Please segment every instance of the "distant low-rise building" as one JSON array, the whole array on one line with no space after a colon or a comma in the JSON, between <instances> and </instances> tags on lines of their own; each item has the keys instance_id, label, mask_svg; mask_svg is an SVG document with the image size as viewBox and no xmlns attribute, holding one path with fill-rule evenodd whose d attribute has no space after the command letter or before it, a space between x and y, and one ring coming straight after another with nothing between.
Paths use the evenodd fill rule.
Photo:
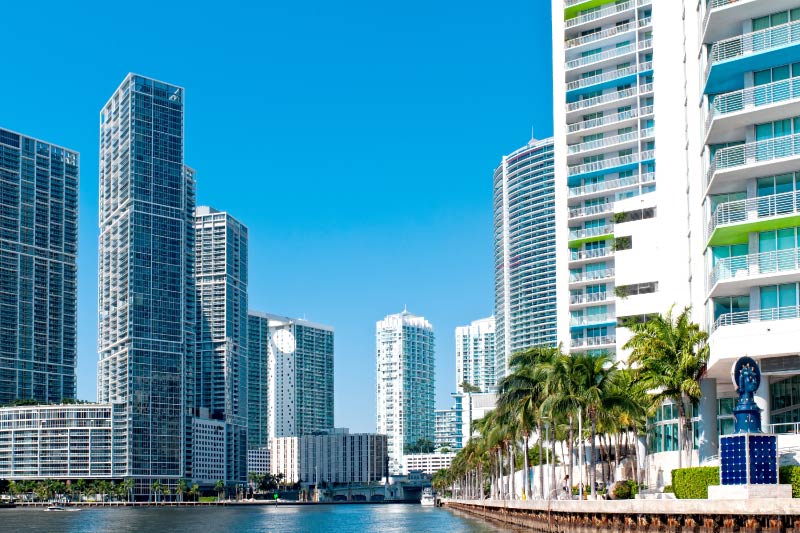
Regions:
<instances>
[{"instance_id":1,"label":"distant low-rise building","mask_svg":"<svg viewBox=\"0 0 800 533\"><path fill-rule=\"evenodd\" d=\"M126 453L127 439L124 404L70 404L66 405L49 405L0 408L0 479L14 480L37 479L73 479L84 478L101 479L122 478L126 471Z\"/></svg>"},{"instance_id":2,"label":"distant low-rise building","mask_svg":"<svg viewBox=\"0 0 800 533\"><path fill-rule=\"evenodd\" d=\"M270 469L273 474L284 474L286 483L328 484L366 483L379 481L387 475L387 436L378 434L364 433L350 434L347 429L339 428L331 431L297 437L284 437L272 439L272 447L270 461Z\"/></svg>"},{"instance_id":3,"label":"distant low-rise building","mask_svg":"<svg viewBox=\"0 0 800 533\"><path fill-rule=\"evenodd\" d=\"M227 440L226 423L220 420L214 420L203 416L193 417L193 481L203 485L212 485L219 480L226 481L226 452Z\"/></svg>"},{"instance_id":4,"label":"distant low-rise building","mask_svg":"<svg viewBox=\"0 0 800 533\"><path fill-rule=\"evenodd\" d=\"M402 463L404 472L409 473L413 471L420 471L426 474L431 475L440 470L449 468L456 454L455 452L449 452L447 453L437 453L415 454L404 455Z\"/></svg>"},{"instance_id":5,"label":"distant low-rise building","mask_svg":"<svg viewBox=\"0 0 800 533\"><path fill-rule=\"evenodd\" d=\"M270 457L271 453L269 447L263 447L253 448L248 450L248 473L265 474L270 473L270 463L271 465Z\"/></svg>"}]
</instances>

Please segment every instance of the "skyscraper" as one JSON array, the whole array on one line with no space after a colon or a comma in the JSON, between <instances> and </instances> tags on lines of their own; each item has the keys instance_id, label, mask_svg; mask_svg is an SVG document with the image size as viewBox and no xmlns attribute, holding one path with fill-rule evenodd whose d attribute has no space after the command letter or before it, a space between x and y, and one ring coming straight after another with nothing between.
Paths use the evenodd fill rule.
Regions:
<instances>
[{"instance_id":1,"label":"skyscraper","mask_svg":"<svg viewBox=\"0 0 800 533\"><path fill-rule=\"evenodd\" d=\"M423 439L434 443L434 401L435 367L433 326L423 318L405 311L388 316L376 323L377 415L377 433L388 435L389 473L402 474L402 458L408 448Z\"/></svg>"},{"instance_id":2,"label":"skyscraper","mask_svg":"<svg viewBox=\"0 0 800 533\"><path fill-rule=\"evenodd\" d=\"M247 397L248 419L248 449L264 448L268 446L269 440L267 427L268 415L268 405L270 377L268 372L269 346L269 318L256 312L249 312L247 333L248 339L247 347L248 353L248 378Z\"/></svg>"},{"instance_id":3,"label":"skyscraper","mask_svg":"<svg viewBox=\"0 0 800 533\"><path fill-rule=\"evenodd\" d=\"M468 326L460 326L455 329L456 351L456 383L458 392L464 392L464 383L478 388L482 392L487 392L495 387L495 317L490 317L474 321Z\"/></svg>"},{"instance_id":4,"label":"skyscraper","mask_svg":"<svg viewBox=\"0 0 800 533\"><path fill-rule=\"evenodd\" d=\"M248 232L246 227L227 213L200 205L195 212L195 283L197 291L197 310L195 402L196 415L204 414L212 419L224 421L225 443L225 482L247 482L247 381L248 359L247 355L248 265ZM193 460L196 468L198 459ZM196 445L199 437L195 435Z\"/></svg>"},{"instance_id":5,"label":"skyscraper","mask_svg":"<svg viewBox=\"0 0 800 533\"><path fill-rule=\"evenodd\" d=\"M314 323L304 320L251 311L249 320L264 320L268 323L269 339L267 346L267 399L266 439L279 437L300 436L334 428L334 331L332 327ZM257 425L263 422L254 421Z\"/></svg>"},{"instance_id":6,"label":"skyscraper","mask_svg":"<svg viewBox=\"0 0 800 533\"><path fill-rule=\"evenodd\" d=\"M515 352L537 345L555 345L557 340L556 313L556 239L553 161L553 139L532 140L525 146L502 158L501 164L494 172L494 251L495 273L495 378L498 382L506 375L510 357Z\"/></svg>"},{"instance_id":7,"label":"skyscraper","mask_svg":"<svg viewBox=\"0 0 800 533\"><path fill-rule=\"evenodd\" d=\"M127 421L128 477L134 478L136 493L148 494L153 480L172 485L180 478L191 477L191 444L194 366L195 297L194 278L194 241L195 173L184 165L184 89L130 73L100 111L100 149L99 328L98 401L124 404Z\"/></svg>"},{"instance_id":8,"label":"skyscraper","mask_svg":"<svg viewBox=\"0 0 800 533\"><path fill-rule=\"evenodd\" d=\"M18 399L27 399L43 402L56 402L76 397L76 307L77 291L76 270L79 163L77 152L0 128L0 404L6 404Z\"/></svg>"}]
</instances>

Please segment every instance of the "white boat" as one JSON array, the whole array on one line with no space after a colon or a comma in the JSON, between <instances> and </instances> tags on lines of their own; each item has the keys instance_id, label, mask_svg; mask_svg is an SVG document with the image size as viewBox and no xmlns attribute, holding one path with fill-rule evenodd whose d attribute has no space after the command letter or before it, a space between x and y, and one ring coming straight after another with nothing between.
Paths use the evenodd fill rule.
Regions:
<instances>
[{"instance_id":1,"label":"white boat","mask_svg":"<svg viewBox=\"0 0 800 533\"><path fill-rule=\"evenodd\" d=\"M45 509L48 511L66 511L65 507L61 505L54 504L49 506Z\"/></svg>"},{"instance_id":2,"label":"white boat","mask_svg":"<svg viewBox=\"0 0 800 533\"><path fill-rule=\"evenodd\" d=\"M435 506L435 497L433 491L429 488L424 488L422 494L420 502L422 506Z\"/></svg>"}]
</instances>

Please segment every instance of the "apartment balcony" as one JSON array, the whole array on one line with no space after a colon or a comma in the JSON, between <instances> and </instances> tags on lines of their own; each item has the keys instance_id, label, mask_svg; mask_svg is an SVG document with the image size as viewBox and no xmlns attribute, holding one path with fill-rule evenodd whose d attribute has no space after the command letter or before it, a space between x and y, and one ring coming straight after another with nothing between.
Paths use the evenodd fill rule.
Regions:
<instances>
[{"instance_id":1,"label":"apartment balcony","mask_svg":"<svg viewBox=\"0 0 800 533\"><path fill-rule=\"evenodd\" d=\"M797 6L796 0L770 0L766 2L762 0L708 0L703 20L701 42L712 43L732 37L741 31L741 21L749 20L774 13L788 10Z\"/></svg>"},{"instance_id":2,"label":"apartment balcony","mask_svg":"<svg viewBox=\"0 0 800 533\"><path fill-rule=\"evenodd\" d=\"M591 293L585 293L570 296L570 309L573 310L582 308L591 305L595 305L605 303L610 303L614 302L614 298L613 293L606 291L607 292Z\"/></svg>"},{"instance_id":3,"label":"apartment balcony","mask_svg":"<svg viewBox=\"0 0 800 533\"><path fill-rule=\"evenodd\" d=\"M571 145L568 146L568 155L575 155L579 154L586 155L596 152L604 151L613 146L618 147L622 145L636 143L639 139L639 131L633 131L621 135L617 135Z\"/></svg>"},{"instance_id":4,"label":"apartment balcony","mask_svg":"<svg viewBox=\"0 0 800 533\"><path fill-rule=\"evenodd\" d=\"M598 43L612 38L617 36L621 36L636 29L650 25L652 19L648 17L635 22L629 22L607 28L598 32L593 33L570 39L565 42L565 50L571 50L589 44Z\"/></svg>"},{"instance_id":5,"label":"apartment balcony","mask_svg":"<svg viewBox=\"0 0 800 533\"><path fill-rule=\"evenodd\" d=\"M570 348L576 351L580 351L582 349L604 349L613 348L616 343L616 339L615 335L608 335L604 336L588 337L583 338L571 339L570 344Z\"/></svg>"},{"instance_id":6,"label":"apartment balcony","mask_svg":"<svg viewBox=\"0 0 800 533\"><path fill-rule=\"evenodd\" d=\"M795 21L715 42L707 59L705 75L706 83L705 90L706 94L713 94L740 89L743 87L745 73L769 68L778 65L800 61L800 21ZM774 6L771 1L761 3L770 5L770 12L774 12Z\"/></svg>"},{"instance_id":7,"label":"apartment balcony","mask_svg":"<svg viewBox=\"0 0 800 533\"><path fill-rule=\"evenodd\" d=\"M758 141L724 148L717 151L708 169L706 176L707 194L713 194L745 190L747 179L759 176L775 175L795 171L800 163L800 134L795 134Z\"/></svg>"},{"instance_id":8,"label":"apartment balcony","mask_svg":"<svg viewBox=\"0 0 800 533\"><path fill-rule=\"evenodd\" d=\"M575 248L580 246L585 243L609 239L613 236L613 224L607 224L602 226L574 230L570 230L569 235L569 240L568 244L570 248Z\"/></svg>"},{"instance_id":9,"label":"apartment balcony","mask_svg":"<svg viewBox=\"0 0 800 533\"><path fill-rule=\"evenodd\" d=\"M741 294L754 284L768 284L772 285L797 281L800 274L800 250L796 248L787 249L727 258L719 260L710 274L708 279L709 297L720 297Z\"/></svg>"},{"instance_id":10,"label":"apartment balcony","mask_svg":"<svg viewBox=\"0 0 800 533\"><path fill-rule=\"evenodd\" d=\"M570 252L570 259L569 263L571 267L580 265L600 259L604 259L612 257L614 254L614 250L609 246L605 246L607 247L588 250L579 250Z\"/></svg>"},{"instance_id":11,"label":"apartment balcony","mask_svg":"<svg viewBox=\"0 0 800 533\"><path fill-rule=\"evenodd\" d=\"M655 180L655 173L647 173L645 174L632 176L569 188L568 193L570 199L575 198L587 199L614 194L628 188L651 182Z\"/></svg>"},{"instance_id":12,"label":"apartment balcony","mask_svg":"<svg viewBox=\"0 0 800 533\"><path fill-rule=\"evenodd\" d=\"M585 177L616 172L620 172L634 168L643 162L654 160L654 150L648 150L637 153L601 160L568 167L568 177L572 179L580 177Z\"/></svg>"},{"instance_id":13,"label":"apartment balcony","mask_svg":"<svg viewBox=\"0 0 800 533\"><path fill-rule=\"evenodd\" d=\"M783 307L734 312L720 315L713 323L711 328L712 332L722 327L763 322L798 319L800 317L800 306L791 306L787 307Z\"/></svg>"},{"instance_id":14,"label":"apartment balcony","mask_svg":"<svg viewBox=\"0 0 800 533\"><path fill-rule=\"evenodd\" d=\"M606 63L610 65L618 62L620 57L632 54L638 50L635 42L624 46L611 48L597 53L577 58L573 60L565 62L565 70L572 70L592 65L599 68Z\"/></svg>"},{"instance_id":15,"label":"apartment balcony","mask_svg":"<svg viewBox=\"0 0 800 533\"><path fill-rule=\"evenodd\" d=\"M578 29L582 26L591 23L596 26L598 21L607 23L629 18L634 14L629 12L636 7L640 7L651 4L652 0L631 0L617 4L602 8L596 11L576 16L580 11L605 4L611 4L610 0L569 0L571 5L565 5L565 29Z\"/></svg>"},{"instance_id":16,"label":"apartment balcony","mask_svg":"<svg viewBox=\"0 0 800 533\"><path fill-rule=\"evenodd\" d=\"M800 100L800 76L775 82L718 95L711 104L706 120L706 144L715 144L733 141L742 136L744 128L755 123L765 123L797 115L797 105Z\"/></svg>"},{"instance_id":17,"label":"apartment balcony","mask_svg":"<svg viewBox=\"0 0 800 533\"><path fill-rule=\"evenodd\" d=\"M595 218L613 213L614 203L612 202L607 202L605 203L588 206L570 208L568 214L568 219L572 222Z\"/></svg>"},{"instance_id":18,"label":"apartment balcony","mask_svg":"<svg viewBox=\"0 0 800 533\"><path fill-rule=\"evenodd\" d=\"M590 91L601 90L605 88L627 83L635 83L637 75L652 72L652 62L648 61L626 67L603 72L597 75L578 79L566 83L567 99L575 99L581 94Z\"/></svg>"},{"instance_id":19,"label":"apartment balcony","mask_svg":"<svg viewBox=\"0 0 800 533\"><path fill-rule=\"evenodd\" d=\"M707 246L717 246L731 244L744 241L749 233L796 226L800 225L800 192L793 191L784 193L740 200L719 204L711 216L707 230Z\"/></svg>"},{"instance_id":20,"label":"apartment balcony","mask_svg":"<svg viewBox=\"0 0 800 533\"><path fill-rule=\"evenodd\" d=\"M614 315L606 313L601 315L588 315L573 317L570 318L570 328L578 328L603 325L616 325L616 319Z\"/></svg>"},{"instance_id":21,"label":"apartment balcony","mask_svg":"<svg viewBox=\"0 0 800 533\"><path fill-rule=\"evenodd\" d=\"M600 270L587 272L575 273L570 274L569 282L571 286L578 286L582 284L587 284L596 283L600 281L613 279L614 275L614 268L607 268Z\"/></svg>"}]
</instances>

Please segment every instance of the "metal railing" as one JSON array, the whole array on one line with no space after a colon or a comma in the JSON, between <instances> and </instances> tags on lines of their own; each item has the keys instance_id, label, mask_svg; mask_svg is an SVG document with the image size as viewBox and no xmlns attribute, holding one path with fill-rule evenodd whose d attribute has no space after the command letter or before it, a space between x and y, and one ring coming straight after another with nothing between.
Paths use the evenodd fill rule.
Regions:
<instances>
[{"instance_id":1,"label":"metal railing","mask_svg":"<svg viewBox=\"0 0 800 533\"><path fill-rule=\"evenodd\" d=\"M573 348L587 347L591 347L616 343L615 336L609 335L605 336L589 337L583 338L571 339L570 346Z\"/></svg>"},{"instance_id":2,"label":"metal railing","mask_svg":"<svg viewBox=\"0 0 800 533\"><path fill-rule=\"evenodd\" d=\"M784 423L779 423L769 424L770 433L777 434L795 434L800 433L800 422L788 422Z\"/></svg>"},{"instance_id":3,"label":"metal railing","mask_svg":"<svg viewBox=\"0 0 800 533\"><path fill-rule=\"evenodd\" d=\"M569 198L600 192L609 191L615 189L627 187L641 183L646 183L655 180L655 173L646 173L639 176L632 176L589 184L569 188L568 192Z\"/></svg>"},{"instance_id":4,"label":"metal railing","mask_svg":"<svg viewBox=\"0 0 800 533\"><path fill-rule=\"evenodd\" d=\"M605 268L607 269L576 273L570 273L570 283L575 283L587 281L591 281L610 278L614 276L614 268Z\"/></svg>"},{"instance_id":5,"label":"metal railing","mask_svg":"<svg viewBox=\"0 0 800 533\"><path fill-rule=\"evenodd\" d=\"M635 44L629 44L624 46L612 48L594 54L588 55L569 61L565 62L565 70L569 70L588 65L608 59L615 58L636 52L637 48Z\"/></svg>"},{"instance_id":6,"label":"metal railing","mask_svg":"<svg viewBox=\"0 0 800 533\"><path fill-rule=\"evenodd\" d=\"M650 17L638 20L638 25L634 25L633 21L603 30L571 39L565 41L565 50L586 44L598 41L631 31L639 27L647 26L651 21Z\"/></svg>"},{"instance_id":7,"label":"metal railing","mask_svg":"<svg viewBox=\"0 0 800 533\"><path fill-rule=\"evenodd\" d=\"M800 134L795 134L758 141L724 148L717 150L707 172L706 185L709 185L716 171L736 167L790 157L800 156Z\"/></svg>"},{"instance_id":8,"label":"metal railing","mask_svg":"<svg viewBox=\"0 0 800 533\"><path fill-rule=\"evenodd\" d=\"M565 20L565 28L570 28L585 23L594 21L602 18L633 9L634 5L634 1L629 1L618 4L572 18Z\"/></svg>"},{"instance_id":9,"label":"metal railing","mask_svg":"<svg viewBox=\"0 0 800 533\"><path fill-rule=\"evenodd\" d=\"M720 225L740 223L757 219L798 213L798 204L800 204L800 191L792 191L772 195L733 201L719 204L712 215L707 230L707 237L710 237L716 227Z\"/></svg>"},{"instance_id":10,"label":"metal railing","mask_svg":"<svg viewBox=\"0 0 800 533\"><path fill-rule=\"evenodd\" d=\"M627 76L635 74L639 71L638 67L634 64L623 68L616 69L601 73L596 75L578 79L567 83L566 91L568 91L586 87Z\"/></svg>"},{"instance_id":11,"label":"metal railing","mask_svg":"<svg viewBox=\"0 0 800 533\"><path fill-rule=\"evenodd\" d=\"M575 316L570 318L570 326L580 326L605 323L615 320L615 316L608 314L603 314L601 315L593 315Z\"/></svg>"},{"instance_id":12,"label":"metal railing","mask_svg":"<svg viewBox=\"0 0 800 533\"><path fill-rule=\"evenodd\" d=\"M712 331L715 331L719 327L744 324L754 322L783 320L800 318L800 306L782 307L727 313L719 316L712 325Z\"/></svg>"},{"instance_id":13,"label":"metal railing","mask_svg":"<svg viewBox=\"0 0 800 533\"><path fill-rule=\"evenodd\" d=\"M630 88L621 91L617 91L590 98L573 102L567 104L567 111L570 112L587 108L604 103L612 102L628 98L637 94L636 88Z\"/></svg>"},{"instance_id":14,"label":"metal railing","mask_svg":"<svg viewBox=\"0 0 800 533\"><path fill-rule=\"evenodd\" d=\"M800 270L800 249L796 248L785 249L725 258L718 260L709 277L709 287L713 287L717 282L751 277L760 275L795 271Z\"/></svg>"},{"instance_id":15,"label":"metal railing","mask_svg":"<svg viewBox=\"0 0 800 533\"><path fill-rule=\"evenodd\" d=\"M654 150L647 150L639 153L635 153L628 155L586 163L578 165L570 166L567 173L570 177L581 174L605 170L616 167L638 163L641 161L654 158Z\"/></svg>"},{"instance_id":16,"label":"metal railing","mask_svg":"<svg viewBox=\"0 0 800 533\"><path fill-rule=\"evenodd\" d=\"M706 121L705 127L707 134L714 119L727 114L754 109L761 106L800 98L800 77L796 77L718 95L712 103Z\"/></svg>"},{"instance_id":17,"label":"metal railing","mask_svg":"<svg viewBox=\"0 0 800 533\"><path fill-rule=\"evenodd\" d=\"M711 49L706 67L705 77L707 78L712 66L716 63L734 58L746 56L795 42L800 42L800 20L775 26L716 42Z\"/></svg>"},{"instance_id":18,"label":"metal railing","mask_svg":"<svg viewBox=\"0 0 800 533\"><path fill-rule=\"evenodd\" d=\"M593 128L617 123L632 119L639 116L639 111L636 109L631 109L626 111L625 111L584 121L568 125L568 133L573 133L586 130Z\"/></svg>"},{"instance_id":19,"label":"metal railing","mask_svg":"<svg viewBox=\"0 0 800 533\"><path fill-rule=\"evenodd\" d=\"M570 230L569 235L569 240L579 239L609 234L613 232L613 224L606 224L606 225L588 228L577 229L575 230Z\"/></svg>"},{"instance_id":20,"label":"metal railing","mask_svg":"<svg viewBox=\"0 0 800 533\"><path fill-rule=\"evenodd\" d=\"M571 145L568 145L568 154L575 154L587 151L606 147L637 140L639 136L639 131L632 131L621 135L617 135Z\"/></svg>"},{"instance_id":21,"label":"metal railing","mask_svg":"<svg viewBox=\"0 0 800 533\"><path fill-rule=\"evenodd\" d=\"M587 216L609 213L613 211L614 203L612 202L607 202L605 203L569 209L568 218L572 219Z\"/></svg>"},{"instance_id":22,"label":"metal railing","mask_svg":"<svg viewBox=\"0 0 800 533\"><path fill-rule=\"evenodd\" d=\"M609 300L611 299L610 293L606 292L598 292L594 293L588 293L573 295L570 296L570 304L594 303Z\"/></svg>"},{"instance_id":23,"label":"metal railing","mask_svg":"<svg viewBox=\"0 0 800 533\"><path fill-rule=\"evenodd\" d=\"M647 39L639 41L638 46L638 50L640 51L648 49L653 47L652 40L653 39ZM647 62L650 63L652 62Z\"/></svg>"},{"instance_id":24,"label":"metal railing","mask_svg":"<svg viewBox=\"0 0 800 533\"><path fill-rule=\"evenodd\" d=\"M601 258L606 257L610 257L614 252L612 248L607 246L602 248L597 248L589 250L582 250L572 251L570 254L570 261L576 261L580 260Z\"/></svg>"}]
</instances>

